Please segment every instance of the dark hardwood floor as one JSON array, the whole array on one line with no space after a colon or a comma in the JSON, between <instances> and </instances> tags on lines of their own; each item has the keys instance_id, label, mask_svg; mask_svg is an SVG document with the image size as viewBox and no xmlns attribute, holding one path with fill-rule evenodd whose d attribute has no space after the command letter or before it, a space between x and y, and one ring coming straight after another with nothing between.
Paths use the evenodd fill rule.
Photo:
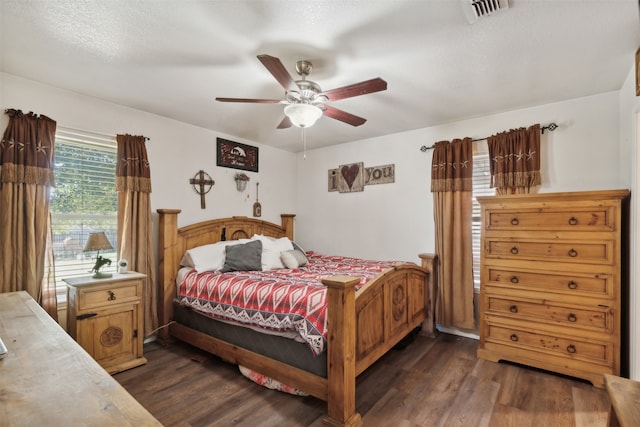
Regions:
<instances>
[{"instance_id":1,"label":"dark hardwood floor","mask_svg":"<svg viewBox=\"0 0 640 427\"><path fill-rule=\"evenodd\" d=\"M607 423L609 400L605 390L595 388L587 382L511 364L487 362L476 358L477 341L441 333L435 338L419 335L405 350L392 350L357 379L357 408L362 416L362 426L408 427L421 426L539 426L543 427L572 426L604 427ZM166 348L156 343L145 344L146 365L113 376L165 426L272 426L276 427L305 426L320 427L325 413L325 403L312 397L299 397L267 389L253 383L241 375L237 367L185 344L176 343Z\"/></svg>"}]
</instances>

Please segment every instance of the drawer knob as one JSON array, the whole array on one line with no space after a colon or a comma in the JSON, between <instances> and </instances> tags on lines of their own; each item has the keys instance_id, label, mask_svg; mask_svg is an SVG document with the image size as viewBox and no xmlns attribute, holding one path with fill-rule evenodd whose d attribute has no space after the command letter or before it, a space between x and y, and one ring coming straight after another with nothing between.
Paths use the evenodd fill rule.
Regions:
<instances>
[{"instance_id":1,"label":"drawer knob","mask_svg":"<svg viewBox=\"0 0 640 427\"><path fill-rule=\"evenodd\" d=\"M518 248L515 246L511 248L510 252L515 255L518 254Z\"/></svg>"},{"instance_id":2,"label":"drawer knob","mask_svg":"<svg viewBox=\"0 0 640 427\"><path fill-rule=\"evenodd\" d=\"M510 280L512 284L518 284L519 282L519 278L516 276L512 276Z\"/></svg>"},{"instance_id":3,"label":"drawer knob","mask_svg":"<svg viewBox=\"0 0 640 427\"><path fill-rule=\"evenodd\" d=\"M578 222L577 218L576 218L572 216L568 221L568 224L573 226L578 224Z\"/></svg>"},{"instance_id":4,"label":"drawer knob","mask_svg":"<svg viewBox=\"0 0 640 427\"><path fill-rule=\"evenodd\" d=\"M577 320L577 318L575 314L573 313L569 313L568 318L567 316L568 321L572 322L576 322Z\"/></svg>"},{"instance_id":5,"label":"drawer knob","mask_svg":"<svg viewBox=\"0 0 640 427\"><path fill-rule=\"evenodd\" d=\"M512 313L518 313L518 309L516 305L512 305L509 307L509 311Z\"/></svg>"},{"instance_id":6,"label":"drawer knob","mask_svg":"<svg viewBox=\"0 0 640 427\"><path fill-rule=\"evenodd\" d=\"M574 290L572 289L577 289L578 286L576 282L572 280L569 282L568 283L568 288Z\"/></svg>"},{"instance_id":7,"label":"drawer knob","mask_svg":"<svg viewBox=\"0 0 640 427\"><path fill-rule=\"evenodd\" d=\"M574 345L570 344L571 345L567 346L567 352L573 354L575 354L577 351L576 347Z\"/></svg>"},{"instance_id":8,"label":"drawer knob","mask_svg":"<svg viewBox=\"0 0 640 427\"><path fill-rule=\"evenodd\" d=\"M108 290L107 293L108 293L108 297L107 299L108 301L112 301L116 300L116 295L110 290Z\"/></svg>"},{"instance_id":9,"label":"drawer knob","mask_svg":"<svg viewBox=\"0 0 640 427\"><path fill-rule=\"evenodd\" d=\"M569 250L568 255L571 257L577 257L578 255L577 251L573 248Z\"/></svg>"},{"instance_id":10,"label":"drawer knob","mask_svg":"<svg viewBox=\"0 0 640 427\"><path fill-rule=\"evenodd\" d=\"M511 334L510 338L512 342L517 342L519 338L518 338L517 334L513 333L515 334Z\"/></svg>"},{"instance_id":11,"label":"drawer knob","mask_svg":"<svg viewBox=\"0 0 640 427\"><path fill-rule=\"evenodd\" d=\"M519 221L517 217L513 217L515 218L512 218L510 222L511 222L511 224L515 226L519 224Z\"/></svg>"}]
</instances>

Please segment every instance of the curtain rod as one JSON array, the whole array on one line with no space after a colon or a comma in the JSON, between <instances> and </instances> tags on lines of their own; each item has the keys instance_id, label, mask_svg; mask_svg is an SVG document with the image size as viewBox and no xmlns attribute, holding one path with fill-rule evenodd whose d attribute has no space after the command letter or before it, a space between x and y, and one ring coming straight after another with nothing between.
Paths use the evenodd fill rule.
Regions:
<instances>
[{"instance_id":1,"label":"curtain rod","mask_svg":"<svg viewBox=\"0 0 640 427\"><path fill-rule=\"evenodd\" d=\"M83 134L90 135L95 137L99 137L106 138L110 140L116 140L116 135L109 134L86 130L72 127L63 125L59 125L58 128L61 130L69 132L79 132ZM150 141L150 137L144 137L145 141Z\"/></svg>"},{"instance_id":2,"label":"curtain rod","mask_svg":"<svg viewBox=\"0 0 640 427\"><path fill-rule=\"evenodd\" d=\"M545 130L553 131L559 127L556 123L549 123L551 124L541 127L541 133L544 134ZM435 144L431 146L424 146L420 147L420 151L425 152L435 147ZM488 139L488 137L483 137L485 138L481 138L473 139L472 142L482 141Z\"/></svg>"}]
</instances>

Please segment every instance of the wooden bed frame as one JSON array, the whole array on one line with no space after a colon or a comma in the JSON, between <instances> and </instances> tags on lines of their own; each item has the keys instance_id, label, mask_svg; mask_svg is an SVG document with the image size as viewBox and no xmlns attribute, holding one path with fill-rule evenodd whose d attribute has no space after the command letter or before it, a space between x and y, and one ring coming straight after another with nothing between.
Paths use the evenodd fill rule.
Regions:
<instances>
[{"instance_id":1,"label":"wooden bed frame","mask_svg":"<svg viewBox=\"0 0 640 427\"><path fill-rule=\"evenodd\" d=\"M159 340L168 341L173 337L297 388L327 402L328 418L324 419L324 425L341 426L356 426L361 419L355 408L356 377L422 323L424 332L433 333L434 274L435 255L420 254L422 267L408 265L391 268L370 281L356 293L355 286L360 279L346 276L333 276L322 279L327 288L327 377L322 377L236 346L174 322L159 331ZM294 214L281 214L282 226L245 216L211 220L179 228L176 221L181 210L159 209L159 302L158 313L160 325L166 325L172 321L174 300L176 293L176 277L182 256L187 249L219 241L224 232L227 239L249 238L254 234L294 239Z\"/></svg>"}]
</instances>

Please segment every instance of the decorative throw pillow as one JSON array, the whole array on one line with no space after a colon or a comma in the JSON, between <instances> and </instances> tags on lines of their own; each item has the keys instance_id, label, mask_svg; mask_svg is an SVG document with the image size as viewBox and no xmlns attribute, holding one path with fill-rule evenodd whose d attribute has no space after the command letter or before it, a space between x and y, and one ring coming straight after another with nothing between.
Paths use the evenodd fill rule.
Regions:
<instances>
[{"instance_id":1,"label":"decorative throw pillow","mask_svg":"<svg viewBox=\"0 0 640 427\"><path fill-rule=\"evenodd\" d=\"M230 245L225 248L225 262L221 272L240 271L251 271L262 270L262 265L261 261L262 255L262 242L257 240L247 243L234 245Z\"/></svg>"},{"instance_id":2,"label":"decorative throw pillow","mask_svg":"<svg viewBox=\"0 0 640 427\"><path fill-rule=\"evenodd\" d=\"M287 269L292 269L301 267L307 264L308 260L304 253L299 250L295 249L293 250L285 251L281 252L281 260Z\"/></svg>"}]
</instances>

